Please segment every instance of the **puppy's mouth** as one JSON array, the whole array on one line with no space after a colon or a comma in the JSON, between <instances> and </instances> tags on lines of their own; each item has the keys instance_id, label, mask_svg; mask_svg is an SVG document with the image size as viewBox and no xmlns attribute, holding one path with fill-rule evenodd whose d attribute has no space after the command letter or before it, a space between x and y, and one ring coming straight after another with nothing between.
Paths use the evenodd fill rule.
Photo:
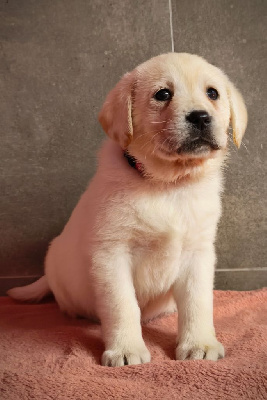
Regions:
<instances>
[{"instance_id":1,"label":"puppy's mouth","mask_svg":"<svg viewBox=\"0 0 267 400\"><path fill-rule=\"evenodd\" d=\"M217 151L221 149L221 147L210 137L197 137L193 139L188 139L181 144L178 148L176 152L176 153L180 155L185 154L192 154L199 155L208 153L211 151Z\"/></svg>"},{"instance_id":2,"label":"puppy's mouth","mask_svg":"<svg viewBox=\"0 0 267 400\"><path fill-rule=\"evenodd\" d=\"M197 159L195 158L203 159L212 157L212 158L216 155L217 151L221 150L223 148L210 136L206 137L198 137L184 139L186 140L178 144L175 138L169 141L169 146L164 145L159 147L160 152L163 157L169 159L184 158L189 159L187 158Z\"/></svg>"}]
</instances>

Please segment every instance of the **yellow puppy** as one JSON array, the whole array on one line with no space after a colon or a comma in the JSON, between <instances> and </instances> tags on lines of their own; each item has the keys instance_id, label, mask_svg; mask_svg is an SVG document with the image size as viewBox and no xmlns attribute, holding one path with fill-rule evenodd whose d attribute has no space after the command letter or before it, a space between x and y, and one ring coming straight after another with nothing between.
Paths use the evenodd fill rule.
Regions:
<instances>
[{"instance_id":1,"label":"yellow puppy","mask_svg":"<svg viewBox=\"0 0 267 400\"><path fill-rule=\"evenodd\" d=\"M227 151L228 127L232 124L234 141L239 148L247 123L247 113L242 97L222 71L195 55L171 53L153 58L126 75L108 95L98 118L109 138L100 150L98 171L73 212L61 235L54 239L48 251L45 264L45 276L33 284L22 288L11 289L8 295L21 300L39 300L52 290L61 309L72 315L80 315L101 320L105 350L102 359L102 365L117 366L150 362L150 355L143 341L140 320L153 318L160 314L178 309L179 323L176 352L176 359L203 359L216 360L224 355L223 345L216 339L213 323L213 283L215 260L214 243L217 225L221 210L220 194L222 187L222 166Z\"/></svg>"}]
</instances>

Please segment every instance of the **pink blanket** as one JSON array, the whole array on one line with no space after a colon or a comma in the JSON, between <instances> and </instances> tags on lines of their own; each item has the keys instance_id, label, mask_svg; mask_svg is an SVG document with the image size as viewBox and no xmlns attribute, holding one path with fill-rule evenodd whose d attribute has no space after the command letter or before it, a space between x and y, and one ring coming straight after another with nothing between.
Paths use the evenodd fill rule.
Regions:
<instances>
[{"instance_id":1,"label":"pink blanket","mask_svg":"<svg viewBox=\"0 0 267 400\"><path fill-rule=\"evenodd\" d=\"M82 319L78 320L68 318L61 313L55 303L51 302L35 305L18 304L7 298L0 298L0 400L9 400L48 399L52 400L119 399L191 399L217 399L267 399L267 357L266 353L267 343L267 314L266 310L267 290L245 292L215 291L214 302L215 324L219 340L226 346L226 358L217 362L207 361L174 361L174 352L176 333L177 315L174 314L152 321L143 327L143 335L152 355L152 363L143 365L115 368L103 367L99 365L101 353L104 349L99 326Z\"/></svg>"}]
</instances>

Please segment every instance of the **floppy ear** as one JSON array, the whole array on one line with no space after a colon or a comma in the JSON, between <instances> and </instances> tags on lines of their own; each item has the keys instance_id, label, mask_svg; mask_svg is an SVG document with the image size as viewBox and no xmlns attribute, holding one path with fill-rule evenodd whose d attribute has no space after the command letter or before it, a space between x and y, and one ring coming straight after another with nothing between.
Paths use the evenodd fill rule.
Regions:
<instances>
[{"instance_id":1,"label":"floppy ear","mask_svg":"<svg viewBox=\"0 0 267 400\"><path fill-rule=\"evenodd\" d=\"M247 112L245 104L243 98L239 92L231 82L229 82L228 87L228 93L230 105L230 120L233 132L233 140L236 146L239 148L247 126Z\"/></svg>"},{"instance_id":2,"label":"floppy ear","mask_svg":"<svg viewBox=\"0 0 267 400\"><path fill-rule=\"evenodd\" d=\"M112 139L119 143L124 150L128 146L132 139L133 134L132 115L132 91L134 80L134 72L132 72L124 75L114 88L109 93L98 116L99 121L106 134Z\"/></svg>"}]
</instances>

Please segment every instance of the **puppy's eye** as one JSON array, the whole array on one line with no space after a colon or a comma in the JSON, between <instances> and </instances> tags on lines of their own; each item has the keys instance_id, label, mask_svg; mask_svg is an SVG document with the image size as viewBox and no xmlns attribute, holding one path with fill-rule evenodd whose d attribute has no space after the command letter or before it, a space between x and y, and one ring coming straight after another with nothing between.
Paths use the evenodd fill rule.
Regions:
<instances>
[{"instance_id":1,"label":"puppy's eye","mask_svg":"<svg viewBox=\"0 0 267 400\"><path fill-rule=\"evenodd\" d=\"M160 89L159 91L155 93L154 98L159 101L167 101L171 99L172 98L172 94L170 90L165 88L164 89Z\"/></svg>"},{"instance_id":2,"label":"puppy's eye","mask_svg":"<svg viewBox=\"0 0 267 400\"><path fill-rule=\"evenodd\" d=\"M209 88L208 88L206 93L208 97L212 100L217 100L219 96L219 94L217 90L211 87Z\"/></svg>"}]
</instances>

